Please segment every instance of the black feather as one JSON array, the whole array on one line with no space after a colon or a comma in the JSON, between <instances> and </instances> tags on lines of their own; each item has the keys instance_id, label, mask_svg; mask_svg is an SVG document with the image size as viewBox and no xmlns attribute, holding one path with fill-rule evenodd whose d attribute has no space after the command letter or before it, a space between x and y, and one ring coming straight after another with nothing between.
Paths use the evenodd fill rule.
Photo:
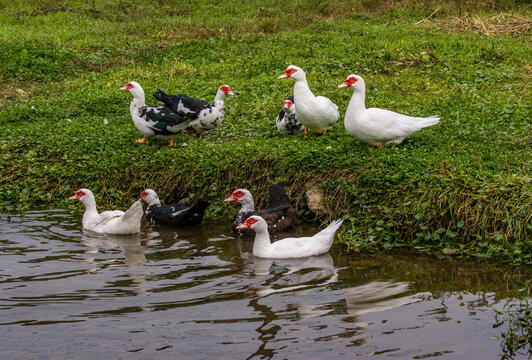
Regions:
<instances>
[{"instance_id":1,"label":"black feather","mask_svg":"<svg viewBox=\"0 0 532 360\"><path fill-rule=\"evenodd\" d=\"M179 203L168 205L150 205L146 210L146 218L150 223L155 224L177 226L181 226L196 225L201 223L205 210L208 206L208 203L204 201L200 201L193 206L188 206Z\"/></svg>"},{"instance_id":2,"label":"black feather","mask_svg":"<svg viewBox=\"0 0 532 360\"><path fill-rule=\"evenodd\" d=\"M158 88L158 92L154 93L153 96L162 103L163 103L165 107L182 117L193 120L196 119L200 111L210 106L210 104L202 100L196 99L188 96L184 94L173 95L169 95Z\"/></svg>"}]
</instances>

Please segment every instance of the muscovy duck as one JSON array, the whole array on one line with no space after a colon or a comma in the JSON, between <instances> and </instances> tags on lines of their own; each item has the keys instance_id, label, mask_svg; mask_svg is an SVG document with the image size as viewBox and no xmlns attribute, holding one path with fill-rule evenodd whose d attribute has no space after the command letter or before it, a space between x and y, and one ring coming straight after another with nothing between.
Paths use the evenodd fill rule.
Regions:
<instances>
[{"instance_id":1,"label":"muscovy duck","mask_svg":"<svg viewBox=\"0 0 532 360\"><path fill-rule=\"evenodd\" d=\"M399 144L407 137L423 128L437 124L440 119L438 116L425 117L413 117L378 108L372 108L366 109L365 104L365 82L359 75L351 74L346 78L342 84L338 85L339 88L349 87L353 88L353 94L347 109L344 122L346 131L351 135L373 146L378 147L391 144Z\"/></svg>"},{"instance_id":2,"label":"muscovy duck","mask_svg":"<svg viewBox=\"0 0 532 360\"><path fill-rule=\"evenodd\" d=\"M255 212L254 209L254 200L252 195L247 189L238 189L233 192L232 195L224 200L226 202L231 202L235 201L241 204L241 208L235 219L233 226L233 231L240 234L253 236L253 231L243 228L237 230L238 226L242 225L247 218L252 215L259 215L264 218L268 225L268 230L271 234L286 231L294 226L296 215L296 211L283 187L277 184L273 184L269 189L269 208Z\"/></svg>"},{"instance_id":3,"label":"muscovy duck","mask_svg":"<svg viewBox=\"0 0 532 360\"><path fill-rule=\"evenodd\" d=\"M268 225L262 217L258 216L250 216L244 223L237 228L240 229L250 229L256 232L253 248L253 255L262 258L298 258L319 255L328 252L333 242L336 231L342 224L344 220L338 220L334 221L324 229L313 236L309 237L285 238L271 243L268 231Z\"/></svg>"},{"instance_id":4,"label":"muscovy duck","mask_svg":"<svg viewBox=\"0 0 532 360\"><path fill-rule=\"evenodd\" d=\"M295 80L294 89L294 98L297 105L297 119L304 127L305 136L308 130L315 132L321 132L322 135L336 123L340 116L337 106L329 99L323 96L314 96L308 85L305 72L300 68L291 64L278 78L290 78Z\"/></svg>"},{"instance_id":5,"label":"muscovy duck","mask_svg":"<svg viewBox=\"0 0 532 360\"><path fill-rule=\"evenodd\" d=\"M79 200L84 204L85 210L82 222L83 228L89 230L100 233L109 234L132 234L140 232L140 228L143 211L140 200L138 200L125 212L119 210L105 211L101 213L97 211L95 198L91 190L82 188L76 192L74 196L69 197L69 200Z\"/></svg>"},{"instance_id":6,"label":"muscovy duck","mask_svg":"<svg viewBox=\"0 0 532 360\"><path fill-rule=\"evenodd\" d=\"M200 201L193 206L188 206L184 204L178 203L167 205L161 205L159 198L153 189L147 189L141 192L141 200L144 201L148 204L145 214L146 220L152 224L156 224L176 226L196 225L201 223L204 213L204 212L208 205L208 203L204 201Z\"/></svg>"},{"instance_id":7,"label":"muscovy duck","mask_svg":"<svg viewBox=\"0 0 532 360\"><path fill-rule=\"evenodd\" d=\"M169 146L173 146L173 136L186 128L189 122L185 117L180 116L164 106L147 106L145 103L145 95L141 86L133 81L129 81L125 87L119 89L128 91L133 95L133 99L130 104L130 113L136 128L144 134L144 138L137 139L136 142L141 143L148 143L148 137L154 137L160 139L169 139Z\"/></svg>"},{"instance_id":8,"label":"muscovy duck","mask_svg":"<svg viewBox=\"0 0 532 360\"><path fill-rule=\"evenodd\" d=\"M222 85L219 89L212 104L209 104L204 101L190 97L184 94L174 95L169 95L159 89L153 96L162 103L166 107L184 118L192 120L187 127L187 131L199 134L203 132L214 128L220 125L224 119L225 113L225 105L224 101L226 97L235 95L229 85Z\"/></svg>"},{"instance_id":9,"label":"muscovy duck","mask_svg":"<svg viewBox=\"0 0 532 360\"><path fill-rule=\"evenodd\" d=\"M280 112L276 120L276 124L277 128L281 134L286 135L293 135L304 131L304 126L297 120L296 113L296 108L294 102L294 96L292 95L286 100L284 102L283 108Z\"/></svg>"}]
</instances>

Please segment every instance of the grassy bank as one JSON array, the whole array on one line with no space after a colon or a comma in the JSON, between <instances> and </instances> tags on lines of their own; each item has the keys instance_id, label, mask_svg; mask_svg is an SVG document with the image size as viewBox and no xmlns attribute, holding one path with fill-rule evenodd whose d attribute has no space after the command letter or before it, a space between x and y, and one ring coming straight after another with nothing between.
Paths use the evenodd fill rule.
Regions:
<instances>
[{"instance_id":1,"label":"grassy bank","mask_svg":"<svg viewBox=\"0 0 532 360\"><path fill-rule=\"evenodd\" d=\"M532 7L510 1L482 4L463 2L400 1L394 2L336 1L285 2L277 1L218 2L202 1L179 6L171 1L135 2L105 0L89 2L53 1L33 5L20 1L0 2L0 122L3 131L0 137L0 212L17 212L29 207L68 207L66 198L81 186L94 190L100 207L127 207L147 186L156 190L165 201L185 195L210 201L209 216L228 220L236 209L224 206L222 199L238 186L251 189L262 207L269 184L280 181L299 205L301 216L306 214L304 192L310 185L318 185L326 195L327 218L343 217L348 221L340 233L338 246L348 252L387 250L405 248L428 253L451 247L463 255L532 265L531 214L531 54L530 43ZM282 138L274 124L283 99L292 92L293 82L276 78L291 62L303 68L314 92L330 97L339 107L343 119L352 91L335 87L354 71L366 79L368 107L380 107L418 116L440 115L443 121L412 136L400 146L374 150L346 133L341 120L324 136ZM237 96L226 101L226 118L222 126L199 139L178 134L174 148L167 148L165 142L152 141L147 146L133 143L139 135L129 116L130 94L117 90L131 79L140 83L147 94L147 104L157 104L149 95L159 87L173 93L177 91L211 101L219 85L230 84Z\"/></svg>"}]
</instances>

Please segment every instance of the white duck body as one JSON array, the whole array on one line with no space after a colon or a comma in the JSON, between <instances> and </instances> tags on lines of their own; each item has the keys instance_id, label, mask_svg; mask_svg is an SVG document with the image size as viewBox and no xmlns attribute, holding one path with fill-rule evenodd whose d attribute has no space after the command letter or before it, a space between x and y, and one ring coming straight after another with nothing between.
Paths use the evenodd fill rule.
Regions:
<instances>
[{"instance_id":1,"label":"white duck body","mask_svg":"<svg viewBox=\"0 0 532 360\"><path fill-rule=\"evenodd\" d=\"M256 234L253 249L253 255L262 258L298 258L319 255L328 252L333 242L336 231L342 224L344 220L338 220L334 221L326 228L311 237L287 238L282 239L275 242L271 243L266 222L259 216L250 216L241 227L246 227L255 230Z\"/></svg>"},{"instance_id":2,"label":"white duck body","mask_svg":"<svg viewBox=\"0 0 532 360\"><path fill-rule=\"evenodd\" d=\"M351 135L373 146L379 146L393 144L399 144L407 137L425 127L437 124L440 118L436 116L426 117L412 117L387 110L378 108L372 108L366 109L365 104L365 85L364 81L360 76L352 74L348 76L344 82L338 87L352 87L354 92L347 109L344 121L346 131Z\"/></svg>"},{"instance_id":3,"label":"white duck body","mask_svg":"<svg viewBox=\"0 0 532 360\"><path fill-rule=\"evenodd\" d=\"M137 201L125 212L118 210L106 211L98 213L94 196L90 190L86 189L80 189L69 200L79 199L85 206L85 212L83 216L82 224L84 229L100 233L109 234L131 234L140 232L140 228L143 211L140 200Z\"/></svg>"},{"instance_id":4,"label":"white duck body","mask_svg":"<svg viewBox=\"0 0 532 360\"><path fill-rule=\"evenodd\" d=\"M314 96L307 83L305 72L297 66L290 65L279 78L289 77L295 80L294 91L294 103L297 104L297 120L306 128L316 132L324 132L332 127L340 117L337 106L329 99L323 96Z\"/></svg>"},{"instance_id":5,"label":"white duck body","mask_svg":"<svg viewBox=\"0 0 532 360\"><path fill-rule=\"evenodd\" d=\"M188 124L187 129L197 133L201 133L205 131L213 129L220 125L223 121L225 116L225 100L228 95L234 96L234 94L228 85L223 85L218 90L213 103L209 106L199 111L196 119L193 120Z\"/></svg>"}]
</instances>

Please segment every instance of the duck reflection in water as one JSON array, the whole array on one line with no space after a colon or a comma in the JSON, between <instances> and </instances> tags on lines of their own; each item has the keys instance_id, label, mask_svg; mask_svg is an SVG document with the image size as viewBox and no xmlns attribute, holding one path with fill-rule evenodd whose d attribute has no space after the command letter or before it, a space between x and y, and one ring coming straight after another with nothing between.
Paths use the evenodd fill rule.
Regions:
<instances>
[{"instance_id":1,"label":"duck reflection in water","mask_svg":"<svg viewBox=\"0 0 532 360\"><path fill-rule=\"evenodd\" d=\"M324 316L339 308L345 308L345 314L338 317L338 327L346 330L337 336L346 338L346 346L359 346L371 341L371 336L367 334L368 322L365 314L387 310L421 301L425 298L425 293L412 294L408 282L380 281L372 281L357 286L349 287L334 284L342 281L339 277L340 268L335 267L332 256L328 253L320 256L296 259L264 259L242 254L245 261L244 271L259 278L255 294L248 304L263 318L263 322L257 329L261 343L254 355L263 355L276 351L268 347L278 340L278 336L285 337L289 331L277 320L280 316L286 319L289 313L295 313L296 317L289 316L291 326L295 326L299 322L305 322L312 318ZM285 304L282 311L285 315L279 315L279 309L274 310L273 304L283 303L283 293L292 292L292 300L295 296L299 301ZM266 300L266 297L278 295L275 299Z\"/></svg>"},{"instance_id":2,"label":"duck reflection in water","mask_svg":"<svg viewBox=\"0 0 532 360\"><path fill-rule=\"evenodd\" d=\"M83 260L94 265L92 268L87 271L89 273L96 272L107 266L119 266L126 265L126 271L131 277L134 283L140 284L146 282L146 275L144 270L144 266L146 259L144 252L144 247L154 245L160 242L159 235L157 232L151 232L138 234L124 235L99 234L85 230L81 241L88 249L84 252L91 255ZM117 254L119 250L123 250L123 260L118 258ZM139 288L137 292L142 293L143 291Z\"/></svg>"}]
</instances>

